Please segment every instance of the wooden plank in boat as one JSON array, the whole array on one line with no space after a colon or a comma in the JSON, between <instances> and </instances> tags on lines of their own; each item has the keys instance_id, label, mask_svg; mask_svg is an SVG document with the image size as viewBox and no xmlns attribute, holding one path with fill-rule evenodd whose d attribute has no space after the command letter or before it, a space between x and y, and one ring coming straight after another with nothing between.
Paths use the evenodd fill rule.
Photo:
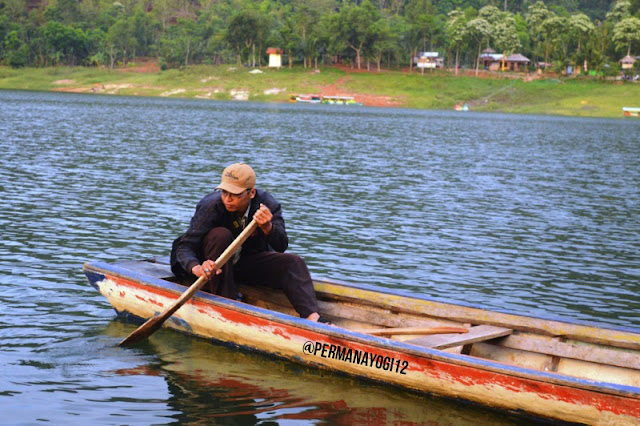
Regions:
<instances>
[{"instance_id":1,"label":"wooden plank in boat","mask_svg":"<svg viewBox=\"0 0 640 426\"><path fill-rule=\"evenodd\" d=\"M540 336L524 335L510 335L500 342L500 346L508 348L516 349L546 354L563 358L568 358L633 369L640 370L640 358L636 352L621 349L601 347L590 344L579 344L568 342L563 342L556 339L551 339Z\"/></svg>"},{"instance_id":2,"label":"wooden plank in boat","mask_svg":"<svg viewBox=\"0 0 640 426\"><path fill-rule=\"evenodd\" d=\"M514 331L511 329L486 325L478 325L480 326L471 327L468 333L464 334L444 334L429 336L406 340L405 342L436 349L443 349L475 343L509 335Z\"/></svg>"},{"instance_id":3,"label":"wooden plank in boat","mask_svg":"<svg viewBox=\"0 0 640 426\"><path fill-rule=\"evenodd\" d=\"M427 316L422 317L415 315L391 312L391 311L367 305L358 305L351 303L343 302L318 300L319 306L323 315L327 315L336 318L341 318L358 321L363 323L377 325L381 327L428 327L451 326L460 326L460 323L441 318L431 318Z\"/></svg>"},{"instance_id":4,"label":"wooden plank in boat","mask_svg":"<svg viewBox=\"0 0 640 426\"><path fill-rule=\"evenodd\" d=\"M415 315L398 313L367 305L358 305L344 301L333 300L329 301L319 299L318 304L322 315L345 327L362 328L367 325L382 327L429 327L452 326L462 326L459 323L440 318L437 319ZM273 310L288 313L292 310L291 304L282 291L258 286L239 285L239 290L245 297L248 303L255 304L257 300L265 301Z\"/></svg>"}]
</instances>

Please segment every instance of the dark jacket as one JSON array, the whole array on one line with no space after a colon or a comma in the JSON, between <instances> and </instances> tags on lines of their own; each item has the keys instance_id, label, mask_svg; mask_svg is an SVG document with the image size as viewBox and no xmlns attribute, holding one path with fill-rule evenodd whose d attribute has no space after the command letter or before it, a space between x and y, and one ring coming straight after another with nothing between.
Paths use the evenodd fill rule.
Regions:
<instances>
[{"instance_id":1,"label":"dark jacket","mask_svg":"<svg viewBox=\"0 0 640 426\"><path fill-rule=\"evenodd\" d=\"M235 238L243 230L239 227L234 226L234 221L237 221L237 215L226 210L222 201L220 193L216 191L208 194L201 199L197 205L188 230L174 241L171 254L171 264L172 270L177 277L182 278L189 274L194 265L201 264L204 260L202 252L202 240L213 227L224 227L230 230ZM256 232L246 240L242 247L241 255L264 251L271 251L284 252L288 246L288 239L281 211L281 206L275 198L265 191L257 189L255 197L251 201L249 209L248 222L252 219L254 214L261 204L267 205L273 215L271 233L267 236L258 228Z\"/></svg>"}]
</instances>

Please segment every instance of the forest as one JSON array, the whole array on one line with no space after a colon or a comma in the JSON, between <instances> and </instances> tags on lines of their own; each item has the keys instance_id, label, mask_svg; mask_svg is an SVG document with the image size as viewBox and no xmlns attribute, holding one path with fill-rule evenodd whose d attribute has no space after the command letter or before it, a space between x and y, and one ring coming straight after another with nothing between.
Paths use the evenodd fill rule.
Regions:
<instances>
[{"instance_id":1,"label":"forest","mask_svg":"<svg viewBox=\"0 0 640 426\"><path fill-rule=\"evenodd\" d=\"M640 0L555 0L547 2L524 0L162 0L0 0L0 64L12 67L45 67L62 65L111 67L122 66L141 57L157 59L163 69L199 64L236 64L251 67L264 66L267 60L266 49L273 46L283 50L283 66L316 67L320 64L338 63L355 68L378 69L413 69L415 56L422 52L438 52L447 68L471 68L478 67L480 52L488 47L505 55L520 53L531 60L530 69L544 65L559 71L569 66L588 67L589 71L612 75L620 72L620 59L627 55L640 55Z\"/></svg>"}]
</instances>

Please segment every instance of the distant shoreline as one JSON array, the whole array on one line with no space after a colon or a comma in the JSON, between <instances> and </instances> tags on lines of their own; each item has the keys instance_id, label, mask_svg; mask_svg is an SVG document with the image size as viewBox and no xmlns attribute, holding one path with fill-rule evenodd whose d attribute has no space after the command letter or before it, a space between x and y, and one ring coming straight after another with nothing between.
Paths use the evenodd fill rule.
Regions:
<instances>
[{"instance_id":1,"label":"distant shoreline","mask_svg":"<svg viewBox=\"0 0 640 426\"><path fill-rule=\"evenodd\" d=\"M457 105L466 104L471 111L535 114L586 117L623 118L622 107L640 107L640 83L596 80L589 78L537 78L536 74L485 73L480 78L473 75L456 75L450 71L421 72L385 71L378 72L326 67L315 70L300 67L277 69L253 69L224 65L215 66L201 65L163 71L152 61L140 61L118 69L78 67L25 68L15 69L0 66L0 88L45 91L226 100L246 100L264 102L288 102L293 95L307 94L352 96L366 106L451 110Z\"/></svg>"}]
</instances>

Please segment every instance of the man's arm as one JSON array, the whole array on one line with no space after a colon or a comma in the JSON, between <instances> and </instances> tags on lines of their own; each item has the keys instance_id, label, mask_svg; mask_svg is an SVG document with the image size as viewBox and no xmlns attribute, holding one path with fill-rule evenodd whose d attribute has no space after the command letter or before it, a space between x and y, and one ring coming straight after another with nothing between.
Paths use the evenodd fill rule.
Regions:
<instances>
[{"instance_id":1,"label":"man's arm","mask_svg":"<svg viewBox=\"0 0 640 426\"><path fill-rule=\"evenodd\" d=\"M213 222L217 216L215 209L215 204L207 196L200 201L196 207L196 210L190 222L189 228L181 238L176 249L176 258L183 268L191 274L193 267L200 264L200 260L197 255L204 236L212 227Z\"/></svg>"},{"instance_id":2,"label":"man's arm","mask_svg":"<svg viewBox=\"0 0 640 426\"><path fill-rule=\"evenodd\" d=\"M272 197L267 195L264 200L263 205L267 207L272 216L270 220L271 227L268 233L261 226L261 230L265 235L268 243L276 252L284 252L288 246L288 237L286 232L285 223L283 218L280 204ZM260 223L257 217L256 222ZM259 210L255 213L258 214Z\"/></svg>"}]
</instances>

